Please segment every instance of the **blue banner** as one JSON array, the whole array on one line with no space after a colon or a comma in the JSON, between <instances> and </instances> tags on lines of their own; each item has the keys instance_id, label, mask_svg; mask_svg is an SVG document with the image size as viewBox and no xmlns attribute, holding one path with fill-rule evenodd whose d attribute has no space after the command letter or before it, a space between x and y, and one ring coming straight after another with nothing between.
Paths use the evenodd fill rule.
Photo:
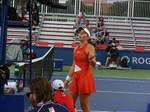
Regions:
<instances>
[{"instance_id":1,"label":"blue banner","mask_svg":"<svg viewBox=\"0 0 150 112\"><path fill-rule=\"evenodd\" d=\"M54 59L53 64L53 70L56 71L62 71L63 69L63 59Z\"/></svg>"},{"instance_id":2,"label":"blue banner","mask_svg":"<svg viewBox=\"0 0 150 112\"><path fill-rule=\"evenodd\" d=\"M128 67L132 68L145 69L150 69L150 52L130 51L126 51L122 50L124 51L119 51L120 57L121 60L120 61L125 57L128 59ZM71 48L65 48L55 47L54 54L54 59L63 59L63 65L71 65L73 60L73 50L75 49ZM100 50L96 49L96 60L100 62L101 62L102 65L105 65L106 58L107 56L107 52L104 50ZM46 52L47 47L35 47L34 50L35 48L35 53L37 53L37 55L42 55L41 51L42 53Z\"/></svg>"}]
</instances>

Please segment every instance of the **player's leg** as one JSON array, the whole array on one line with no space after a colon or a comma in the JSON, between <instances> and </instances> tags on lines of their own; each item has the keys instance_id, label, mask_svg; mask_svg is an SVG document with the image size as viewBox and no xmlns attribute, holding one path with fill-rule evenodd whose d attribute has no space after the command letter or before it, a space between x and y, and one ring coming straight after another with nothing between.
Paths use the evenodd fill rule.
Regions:
<instances>
[{"instance_id":1,"label":"player's leg","mask_svg":"<svg viewBox=\"0 0 150 112\"><path fill-rule=\"evenodd\" d=\"M75 103L79 95L77 92L73 92L69 91L68 94L70 94L72 97L74 102L74 106L75 104ZM77 110L76 106L73 108L75 108L75 112L77 112Z\"/></svg>"},{"instance_id":2,"label":"player's leg","mask_svg":"<svg viewBox=\"0 0 150 112\"><path fill-rule=\"evenodd\" d=\"M120 60L119 56L116 60L116 65L118 65L120 61Z\"/></svg>"},{"instance_id":3,"label":"player's leg","mask_svg":"<svg viewBox=\"0 0 150 112\"><path fill-rule=\"evenodd\" d=\"M80 101L80 105L83 111L84 112L90 112L90 93L86 93L82 94L79 94Z\"/></svg>"},{"instance_id":4,"label":"player's leg","mask_svg":"<svg viewBox=\"0 0 150 112\"><path fill-rule=\"evenodd\" d=\"M109 62L110 62L111 58L110 60L110 57L107 57L105 65L105 67L107 67Z\"/></svg>"}]
</instances>

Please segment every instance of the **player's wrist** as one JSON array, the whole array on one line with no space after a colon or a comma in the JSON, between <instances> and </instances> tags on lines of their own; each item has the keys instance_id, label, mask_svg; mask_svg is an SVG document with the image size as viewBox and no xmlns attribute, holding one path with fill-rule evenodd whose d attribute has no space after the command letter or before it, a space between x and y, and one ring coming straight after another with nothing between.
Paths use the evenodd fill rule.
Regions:
<instances>
[{"instance_id":1,"label":"player's wrist","mask_svg":"<svg viewBox=\"0 0 150 112\"><path fill-rule=\"evenodd\" d=\"M72 79L73 78L67 75L66 80L71 81Z\"/></svg>"},{"instance_id":2,"label":"player's wrist","mask_svg":"<svg viewBox=\"0 0 150 112\"><path fill-rule=\"evenodd\" d=\"M91 62L92 62L95 60L93 59L88 60Z\"/></svg>"}]
</instances>

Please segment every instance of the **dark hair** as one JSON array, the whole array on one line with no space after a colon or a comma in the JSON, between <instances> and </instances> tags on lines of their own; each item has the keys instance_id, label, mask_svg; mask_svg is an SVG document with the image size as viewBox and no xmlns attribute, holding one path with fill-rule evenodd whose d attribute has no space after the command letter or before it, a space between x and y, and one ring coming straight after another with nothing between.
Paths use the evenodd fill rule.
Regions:
<instances>
[{"instance_id":1,"label":"dark hair","mask_svg":"<svg viewBox=\"0 0 150 112\"><path fill-rule=\"evenodd\" d=\"M103 17L100 17L99 16L99 20L100 22L100 18L102 18L102 21L104 21Z\"/></svg>"},{"instance_id":2,"label":"dark hair","mask_svg":"<svg viewBox=\"0 0 150 112\"><path fill-rule=\"evenodd\" d=\"M102 27L103 26L102 23L98 22L97 27L100 27L100 23Z\"/></svg>"},{"instance_id":3,"label":"dark hair","mask_svg":"<svg viewBox=\"0 0 150 112\"><path fill-rule=\"evenodd\" d=\"M116 43L119 43L119 41L116 41Z\"/></svg>"},{"instance_id":4,"label":"dark hair","mask_svg":"<svg viewBox=\"0 0 150 112\"><path fill-rule=\"evenodd\" d=\"M31 92L34 92L36 96L36 103L38 103L42 101L45 102L51 100L53 101L54 97L54 92L52 87L49 81L43 77L37 76L39 77L35 77L31 79L28 83L28 87L30 88Z\"/></svg>"},{"instance_id":5,"label":"dark hair","mask_svg":"<svg viewBox=\"0 0 150 112\"><path fill-rule=\"evenodd\" d=\"M114 38L112 38L112 40L117 40Z\"/></svg>"}]
</instances>

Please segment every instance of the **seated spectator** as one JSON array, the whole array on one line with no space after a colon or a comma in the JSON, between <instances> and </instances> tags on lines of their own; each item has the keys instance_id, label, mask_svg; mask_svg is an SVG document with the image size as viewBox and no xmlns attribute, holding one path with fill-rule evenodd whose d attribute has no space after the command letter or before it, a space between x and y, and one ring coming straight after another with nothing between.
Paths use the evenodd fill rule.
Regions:
<instances>
[{"instance_id":1,"label":"seated spectator","mask_svg":"<svg viewBox=\"0 0 150 112\"><path fill-rule=\"evenodd\" d=\"M62 103L66 104L66 105L70 111L71 112L75 112L74 103L73 99L68 93L64 92L64 84L62 80L59 80L57 79L53 81L52 84L51 84L55 92L54 97L54 102Z\"/></svg>"},{"instance_id":2,"label":"seated spectator","mask_svg":"<svg viewBox=\"0 0 150 112\"><path fill-rule=\"evenodd\" d=\"M104 28L104 31L102 33L102 41L107 44L109 44L109 31L108 33L106 28Z\"/></svg>"},{"instance_id":3,"label":"seated spectator","mask_svg":"<svg viewBox=\"0 0 150 112\"><path fill-rule=\"evenodd\" d=\"M104 29L104 27L101 22L98 22L97 28L95 30L95 35L96 37L101 36Z\"/></svg>"},{"instance_id":4,"label":"seated spectator","mask_svg":"<svg viewBox=\"0 0 150 112\"><path fill-rule=\"evenodd\" d=\"M96 43L96 49L99 49L100 48L100 44L104 44L105 43L101 40L101 36L98 36L98 37L95 43Z\"/></svg>"},{"instance_id":5,"label":"seated spectator","mask_svg":"<svg viewBox=\"0 0 150 112\"><path fill-rule=\"evenodd\" d=\"M20 46L21 45L13 44L7 44L6 51L6 59L11 60L15 60L22 61L23 59L23 57L22 50ZM19 43L20 44L21 42L21 40L19 39L14 39L10 42L13 43Z\"/></svg>"},{"instance_id":6,"label":"seated spectator","mask_svg":"<svg viewBox=\"0 0 150 112\"><path fill-rule=\"evenodd\" d=\"M99 17L98 23L99 21L102 25L103 27L104 25L104 21L103 17Z\"/></svg>"},{"instance_id":7,"label":"seated spectator","mask_svg":"<svg viewBox=\"0 0 150 112\"><path fill-rule=\"evenodd\" d=\"M114 43L116 43L116 38L111 38L113 39L109 41L109 44Z\"/></svg>"},{"instance_id":8,"label":"seated spectator","mask_svg":"<svg viewBox=\"0 0 150 112\"><path fill-rule=\"evenodd\" d=\"M121 47L119 41L116 41L116 48L119 50L123 50L123 49L122 45Z\"/></svg>"},{"instance_id":9,"label":"seated spectator","mask_svg":"<svg viewBox=\"0 0 150 112\"><path fill-rule=\"evenodd\" d=\"M27 56L29 52L29 45L24 45L29 43L29 39L28 38L24 38L26 39L20 40L22 41L20 42L25 44L21 45L21 47L23 54L24 59L26 60Z\"/></svg>"},{"instance_id":10,"label":"seated spectator","mask_svg":"<svg viewBox=\"0 0 150 112\"><path fill-rule=\"evenodd\" d=\"M88 40L88 44L89 43L94 46L95 49L96 45L96 37L94 36L90 36L92 37Z\"/></svg>"},{"instance_id":11,"label":"seated spectator","mask_svg":"<svg viewBox=\"0 0 150 112\"><path fill-rule=\"evenodd\" d=\"M39 15L38 8L36 2L33 2L32 5L32 26L37 26L39 23Z\"/></svg>"},{"instance_id":12,"label":"seated spectator","mask_svg":"<svg viewBox=\"0 0 150 112\"><path fill-rule=\"evenodd\" d=\"M33 28L32 27L31 33L34 45L35 44L36 44L37 37L36 32L35 30L37 29ZM28 29L26 38L27 37L29 40L30 38L29 39L30 35L30 30Z\"/></svg>"},{"instance_id":13,"label":"seated spectator","mask_svg":"<svg viewBox=\"0 0 150 112\"><path fill-rule=\"evenodd\" d=\"M87 19L85 22L85 25L83 27L88 29L92 35L92 27Z\"/></svg>"},{"instance_id":14,"label":"seated spectator","mask_svg":"<svg viewBox=\"0 0 150 112\"><path fill-rule=\"evenodd\" d=\"M75 36L78 36L79 32L78 29L79 27L83 27L83 23L82 25L79 19L77 19L77 23L76 21L73 27Z\"/></svg>"},{"instance_id":15,"label":"seated spectator","mask_svg":"<svg viewBox=\"0 0 150 112\"><path fill-rule=\"evenodd\" d=\"M33 109L28 112L70 112L68 108L65 104L59 103L57 103L53 102L54 96L54 92L52 87L49 81L43 77L38 77L40 76L36 77L35 77L31 79L28 83L28 92L26 94L27 96L30 100L34 108L35 109Z\"/></svg>"},{"instance_id":16,"label":"seated spectator","mask_svg":"<svg viewBox=\"0 0 150 112\"><path fill-rule=\"evenodd\" d=\"M118 65L120 61L120 56L118 50L115 45L115 43L111 43L106 49L106 53L107 51L108 53L106 60L105 66L107 67L109 62L112 61L114 61L116 65Z\"/></svg>"},{"instance_id":17,"label":"seated spectator","mask_svg":"<svg viewBox=\"0 0 150 112\"><path fill-rule=\"evenodd\" d=\"M33 53L31 55L33 60L34 59L36 58L36 53L33 52L33 48L31 53ZM28 53L27 52L26 60L30 60L30 49Z\"/></svg>"},{"instance_id":18,"label":"seated spectator","mask_svg":"<svg viewBox=\"0 0 150 112\"><path fill-rule=\"evenodd\" d=\"M104 43L101 38L101 36L98 36L97 41L96 39L96 44L104 44Z\"/></svg>"},{"instance_id":19,"label":"seated spectator","mask_svg":"<svg viewBox=\"0 0 150 112\"><path fill-rule=\"evenodd\" d=\"M85 24L86 18L86 14L84 9L83 8L79 14L78 13L79 21L82 22L83 20L83 24Z\"/></svg>"}]
</instances>

